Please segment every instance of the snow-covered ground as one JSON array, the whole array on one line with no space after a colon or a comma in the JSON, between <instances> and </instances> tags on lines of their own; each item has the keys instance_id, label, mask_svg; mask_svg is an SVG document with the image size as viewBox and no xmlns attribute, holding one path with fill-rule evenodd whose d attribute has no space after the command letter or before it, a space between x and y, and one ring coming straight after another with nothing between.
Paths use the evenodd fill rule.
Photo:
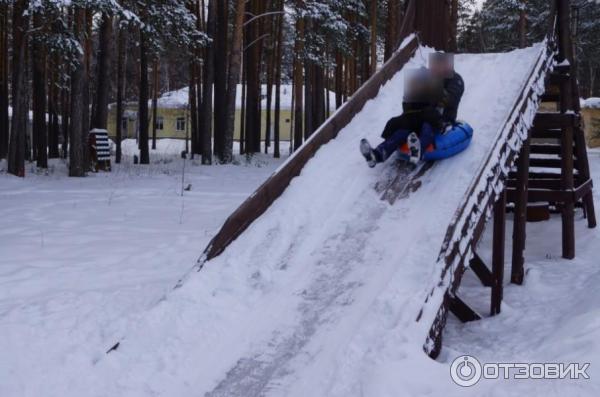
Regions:
<instances>
[{"instance_id":1,"label":"snow-covered ground","mask_svg":"<svg viewBox=\"0 0 600 397\"><path fill-rule=\"evenodd\" d=\"M581 106L585 108L593 108L595 109L600 108L600 98L591 97L593 98L583 99L581 101Z\"/></svg>"},{"instance_id":2,"label":"snow-covered ground","mask_svg":"<svg viewBox=\"0 0 600 397\"><path fill-rule=\"evenodd\" d=\"M192 187L181 196L183 163L179 154L183 148L183 141L158 141L158 150L151 152L152 166L134 166L129 155L135 151L135 141L124 142L125 161L110 173L91 174L87 179L68 178L63 161L52 161L49 175L37 175L30 165L25 180L0 173L0 397L42 396L68 396L65 390L79 377L78 370L93 371L92 363L102 357L104 349L123 335L134 318L156 304L194 264L205 246L227 217L281 162L264 155L256 156L249 165L244 158L238 159L239 165L205 167L188 160L185 167L184 187ZM88 393L71 394L84 397Z\"/></svg>"},{"instance_id":3,"label":"snow-covered ground","mask_svg":"<svg viewBox=\"0 0 600 397\"><path fill-rule=\"evenodd\" d=\"M224 253L172 293L173 283L189 269L225 217L276 165L262 157L249 166L205 167L188 165L183 186L193 185L181 198L181 162L176 155L182 148L162 149L173 154L153 157L160 162L149 167L124 165L111 174L100 174L84 179L67 179L61 164L48 176L31 176L23 180L0 174L0 211L3 221L0 244L0 396L235 396L413 396L600 395L600 331L598 303L600 229L588 230L578 218L578 258L572 262L560 259L560 219L528 226L527 279L524 286L507 286L502 315L467 325L449 321L443 354L439 361L430 360L422 352L423 336L411 327L437 269L432 269L448 221L518 90L537 50L528 49L501 56L457 57L457 66L470 90L461 111L479 133L468 152L435 167L425 176L421 190L392 207L380 201L372 188L382 169L368 170L355 149L359 137L376 138L386 119L397 112L403 77L398 74L336 140L322 148L276 204ZM471 354L484 361L590 361L590 381L482 381L470 390L457 387L450 379L449 363L459 354ZM467 277L464 296L485 306L486 292ZM600 152L589 154L596 186L600 186ZM106 356L105 350L121 339L120 348ZM427 57L417 57L414 67ZM499 93L490 100L489 91Z\"/></svg>"},{"instance_id":4,"label":"snow-covered ground","mask_svg":"<svg viewBox=\"0 0 600 397\"><path fill-rule=\"evenodd\" d=\"M600 228L589 229L580 209L576 217L577 255L574 260L566 260L561 258L561 219L555 215L549 222L527 223L526 275L524 286L510 284L510 263L512 222L507 223L507 263L505 273L505 288L501 314L481 321L463 324L451 317L446 329L444 362L451 361L454 357L464 354L472 355L484 363L591 363L588 372L590 378L576 381L566 380L482 380L475 387L468 389L457 388L456 395L465 396L589 396L600 396L600 288ZM483 288L472 272L467 272L460 291L461 296L487 317L489 311L490 288ZM600 149L589 152L591 169L595 186L600 186ZM491 264L491 232L487 230L481 245L483 259ZM596 208L600 208L600 191L597 187L594 192Z\"/></svg>"}]
</instances>

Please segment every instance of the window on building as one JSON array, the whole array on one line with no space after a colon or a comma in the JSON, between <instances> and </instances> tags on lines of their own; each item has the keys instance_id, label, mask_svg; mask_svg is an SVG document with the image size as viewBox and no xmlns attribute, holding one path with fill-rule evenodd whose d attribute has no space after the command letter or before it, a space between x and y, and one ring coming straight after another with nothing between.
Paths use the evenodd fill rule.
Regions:
<instances>
[{"instance_id":1,"label":"window on building","mask_svg":"<svg viewBox=\"0 0 600 397\"><path fill-rule=\"evenodd\" d=\"M179 131L185 131L186 127L186 122L185 117L178 117L176 120L176 130Z\"/></svg>"},{"instance_id":2,"label":"window on building","mask_svg":"<svg viewBox=\"0 0 600 397\"><path fill-rule=\"evenodd\" d=\"M128 121L127 117L123 117L121 120L121 126L122 130L126 132L128 127Z\"/></svg>"},{"instance_id":3,"label":"window on building","mask_svg":"<svg viewBox=\"0 0 600 397\"><path fill-rule=\"evenodd\" d=\"M161 116L157 116L156 123L156 129L159 130L163 130L164 128L164 118Z\"/></svg>"}]
</instances>

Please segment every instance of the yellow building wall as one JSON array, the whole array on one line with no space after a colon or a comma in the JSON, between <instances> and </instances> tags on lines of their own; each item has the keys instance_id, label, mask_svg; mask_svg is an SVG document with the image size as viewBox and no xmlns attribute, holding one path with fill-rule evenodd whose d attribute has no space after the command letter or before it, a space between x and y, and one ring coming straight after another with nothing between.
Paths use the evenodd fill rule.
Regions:
<instances>
[{"instance_id":1,"label":"yellow building wall","mask_svg":"<svg viewBox=\"0 0 600 397\"><path fill-rule=\"evenodd\" d=\"M157 130L157 138L165 138L184 139L190 135L190 125L189 112L185 109L164 109L162 108L158 110L158 117L163 117L163 130ZM280 127L280 140L285 141L290 140L291 114L291 110L281 110ZM123 139L131 138L134 139L137 137L137 117L132 118L128 118L127 128L122 130ZM110 136L113 140L116 136L116 107L113 106L109 111L108 124L107 128ZM236 110L235 122L234 139L239 141L240 137L240 128L241 110ZM186 117L186 130L180 131L176 130L176 122L179 117ZM266 111L262 110L262 124L263 128L262 135L262 139L265 139ZM125 114L132 113L137 111L136 107L127 106ZM152 135L152 116L149 125L149 134ZM273 138L273 129L271 132L271 141ZM273 117L273 111L271 116Z\"/></svg>"},{"instance_id":2,"label":"yellow building wall","mask_svg":"<svg viewBox=\"0 0 600 397\"><path fill-rule=\"evenodd\" d=\"M600 147L600 109L590 108L583 108L582 111L587 146L591 148Z\"/></svg>"}]
</instances>

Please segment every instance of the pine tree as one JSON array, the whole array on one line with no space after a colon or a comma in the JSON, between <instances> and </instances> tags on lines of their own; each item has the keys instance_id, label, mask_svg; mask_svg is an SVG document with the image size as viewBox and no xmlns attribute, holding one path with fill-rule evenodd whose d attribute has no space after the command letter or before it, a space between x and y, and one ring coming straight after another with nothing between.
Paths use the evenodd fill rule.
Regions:
<instances>
[{"instance_id":1,"label":"pine tree","mask_svg":"<svg viewBox=\"0 0 600 397\"><path fill-rule=\"evenodd\" d=\"M549 29L551 2L543 0L488 0L483 5L481 11L473 13L472 17L467 18L459 34L459 46L461 50L473 52L490 52L507 51L543 40ZM575 40L579 62L578 71L582 92L591 95L598 92L596 81L600 64L600 5L588 0L573 0L574 16L578 25L577 36Z\"/></svg>"}]
</instances>

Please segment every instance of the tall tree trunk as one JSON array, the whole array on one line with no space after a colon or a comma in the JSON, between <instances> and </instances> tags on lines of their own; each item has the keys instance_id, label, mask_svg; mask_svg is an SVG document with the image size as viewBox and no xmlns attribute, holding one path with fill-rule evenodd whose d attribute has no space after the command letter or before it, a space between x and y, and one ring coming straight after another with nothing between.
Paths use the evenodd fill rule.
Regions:
<instances>
[{"instance_id":1,"label":"tall tree trunk","mask_svg":"<svg viewBox=\"0 0 600 397\"><path fill-rule=\"evenodd\" d=\"M28 112L27 90L26 75L27 32L29 23L28 17L24 14L28 6L28 1L24 0L17 0L13 6L13 25L12 29L13 37L13 47L14 55L12 61L12 100L13 108L9 146L8 161L8 172L17 176L24 177L25 173L25 163L26 135Z\"/></svg>"},{"instance_id":2,"label":"tall tree trunk","mask_svg":"<svg viewBox=\"0 0 600 397\"><path fill-rule=\"evenodd\" d=\"M50 118L50 122L48 134L48 158L59 158L59 150L58 146L60 130L60 126L58 114L59 90L57 86L58 70L58 55L56 55L51 58L52 62L50 78L47 86L49 96L48 109Z\"/></svg>"},{"instance_id":3,"label":"tall tree trunk","mask_svg":"<svg viewBox=\"0 0 600 397\"><path fill-rule=\"evenodd\" d=\"M281 14L277 16L277 27L276 50L275 61L276 59L275 82L275 101L274 120L275 124L274 129L274 158L280 158L280 135L281 113L280 106L281 108L281 80L283 37L283 21L284 17ZM278 0L278 11L282 13L284 8L283 0Z\"/></svg>"},{"instance_id":4,"label":"tall tree trunk","mask_svg":"<svg viewBox=\"0 0 600 397\"><path fill-rule=\"evenodd\" d=\"M8 111L9 101L9 80L8 76L9 67L8 38L9 36L8 31L9 27L8 23L9 19L9 8L8 3L0 4L0 159L6 158L8 153L9 131L9 115Z\"/></svg>"},{"instance_id":5,"label":"tall tree trunk","mask_svg":"<svg viewBox=\"0 0 600 397\"><path fill-rule=\"evenodd\" d=\"M87 8L85 12L85 32L83 49L84 47L84 65L85 77L83 80L83 128L82 135L84 151L84 159L86 166L90 163L88 144L89 132L91 128L91 102L90 88L92 77L91 73L93 49L92 35L93 21L93 13L91 9Z\"/></svg>"},{"instance_id":6,"label":"tall tree trunk","mask_svg":"<svg viewBox=\"0 0 600 397\"><path fill-rule=\"evenodd\" d=\"M266 105L265 140L265 153L268 153L268 149L271 145L272 125L272 109L273 95L274 75L276 66L275 65L275 41L277 37L277 28L276 24L277 18L273 17L268 25L268 30L264 29L269 35L269 45L266 49L266 65L267 69L266 72L267 82L266 86L267 90L266 95ZM273 12L274 8L268 9Z\"/></svg>"},{"instance_id":7,"label":"tall tree trunk","mask_svg":"<svg viewBox=\"0 0 600 397\"><path fill-rule=\"evenodd\" d=\"M459 6L459 0L451 0L450 23L450 39L449 50L453 52L457 52L458 48L458 22L459 16L458 18Z\"/></svg>"},{"instance_id":8,"label":"tall tree trunk","mask_svg":"<svg viewBox=\"0 0 600 397\"><path fill-rule=\"evenodd\" d=\"M401 16L401 5L399 0L388 0L388 17L386 27L386 31L385 52L384 57L386 61L391 57L396 48L398 44L399 25Z\"/></svg>"},{"instance_id":9,"label":"tall tree trunk","mask_svg":"<svg viewBox=\"0 0 600 397\"><path fill-rule=\"evenodd\" d=\"M196 133L193 138L191 151L193 159L196 154L200 156L202 152L202 140L203 135L202 122L203 94L205 87L203 83L205 70L206 62L198 63L196 67L198 72L196 76L196 110L194 114L196 121ZM192 1L193 7L192 13L196 16L196 26L197 30L206 32L207 26L206 28L207 20L206 22L205 1L197 0ZM199 58L206 59L206 50L204 47L202 50L196 49L193 51L193 55Z\"/></svg>"},{"instance_id":10,"label":"tall tree trunk","mask_svg":"<svg viewBox=\"0 0 600 397\"><path fill-rule=\"evenodd\" d=\"M152 110L152 118L153 122L152 127L152 149L156 151L157 131L158 109L159 81L159 63L156 58L153 63L153 87Z\"/></svg>"},{"instance_id":11,"label":"tall tree trunk","mask_svg":"<svg viewBox=\"0 0 600 397\"><path fill-rule=\"evenodd\" d=\"M240 119L240 127L239 131L240 135L239 144L239 151L240 155L245 154L246 152L246 144L245 139L246 135L246 124L247 84L247 68L242 66L241 98Z\"/></svg>"},{"instance_id":12,"label":"tall tree trunk","mask_svg":"<svg viewBox=\"0 0 600 397\"><path fill-rule=\"evenodd\" d=\"M228 102L228 93L229 87L227 86L228 70L228 64L227 64L229 48L228 36L228 1L223 1L215 0L217 17L216 34L214 48L219 50L215 52L214 118L214 152L222 163L224 160L224 145L228 122L227 118L231 110L227 108ZM233 114L235 117L235 98L234 96L233 107Z\"/></svg>"},{"instance_id":13,"label":"tall tree trunk","mask_svg":"<svg viewBox=\"0 0 600 397\"><path fill-rule=\"evenodd\" d=\"M370 75L372 75L376 72L377 68L377 0L370 0Z\"/></svg>"},{"instance_id":14,"label":"tall tree trunk","mask_svg":"<svg viewBox=\"0 0 600 397\"><path fill-rule=\"evenodd\" d=\"M296 121L295 123L296 93L296 88L295 84L292 84L291 93L292 96L291 101L291 109L290 107L291 119L289 129L289 134L290 138L289 145L289 153L292 154L294 148L295 134L295 127Z\"/></svg>"},{"instance_id":15,"label":"tall tree trunk","mask_svg":"<svg viewBox=\"0 0 600 397\"><path fill-rule=\"evenodd\" d=\"M93 128L107 129L109 95L110 87L110 81L109 77L111 62L111 52L113 37L113 18L105 12L102 16L102 21L100 26L99 43L99 50L97 58L97 73L96 71L97 84L95 106L95 113L93 117L92 124Z\"/></svg>"},{"instance_id":16,"label":"tall tree trunk","mask_svg":"<svg viewBox=\"0 0 600 397\"><path fill-rule=\"evenodd\" d=\"M86 175L87 166L86 161L86 147L83 142L87 136L87 132L88 126L84 125L85 121L84 115L85 107L84 99L86 86L85 81L86 77L84 53L80 53L78 57L76 66L72 73L71 78L70 122L69 129L70 134L69 157L69 175L73 177L82 177ZM86 17L86 10L82 8L76 8L74 11L74 36L84 48Z\"/></svg>"},{"instance_id":17,"label":"tall tree trunk","mask_svg":"<svg viewBox=\"0 0 600 397\"><path fill-rule=\"evenodd\" d=\"M314 114L313 109L313 72L314 68L312 64L305 62L304 67L304 135L304 140L307 140L312 134L314 130L313 118ZM308 28L310 32L310 27L308 27Z\"/></svg>"},{"instance_id":18,"label":"tall tree trunk","mask_svg":"<svg viewBox=\"0 0 600 397\"><path fill-rule=\"evenodd\" d=\"M313 89L313 107L315 116L313 122L313 132L317 130L325 121L325 91L324 72L322 67L315 64L313 74L313 80L314 84Z\"/></svg>"},{"instance_id":19,"label":"tall tree trunk","mask_svg":"<svg viewBox=\"0 0 600 397\"><path fill-rule=\"evenodd\" d=\"M245 139L245 145L246 153L253 153L260 152L261 125L260 114L261 90L260 78L261 52L261 45L259 40L261 33L261 29L260 20L256 20L246 25L245 43L247 48L245 52L244 64L246 72L247 86L246 109L245 116L246 120ZM261 8L259 2L256 0L249 1L250 7L248 14L248 19L253 15L261 15Z\"/></svg>"},{"instance_id":20,"label":"tall tree trunk","mask_svg":"<svg viewBox=\"0 0 600 397\"><path fill-rule=\"evenodd\" d=\"M595 89L595 85L597 69L596 70L595 66L590 63L589 68L589 93L588 97L593 97L594 95Z\"/></svg>"},{"instance_id":21,"label":"tall tree trunk","mask_svg":"<svg viewBox=\"0 0 600 397\"><path fill-rule=\"evenodd\" d=\"M124 98L125 84L126 50L127 50L127 35L126 28L122 27L119 30L117 64L117 82L116 115L116 156L115 160L117 164L121 162L122 152L121 144L122 140L122 122L124 114L123 102Z\"/></svg>"},{"instance_id":22,"label":"tall tree trunk","mask_svg":"<svg viewBox=\"0 0 600 397\"><path fill-rule=\"evenodd\" d=\"M294 96L294 139L293 150L296 150L303 144L303 65L302 61L304 26L304 17L299 17L296 22L296 38L294 48L294 69L293 74ZM303 6L303 0L296 0L296 6L301 9Z\"/></svg>"},{"instance_id":23,"label":"tall tree trunk","mask_svg":"<svg viewBox=\"0 0 600 397\"><path fill-rule=\"evenodd\" d=\"M197 100L198 96L197 91L197 66L193 60L190 63L190 74L189 89L188 93L189 97L189 109L191 129L192 145L192 157L194 153L195 142L198 134L198 121L197 117L198 113L197 111L198 107Z\"/></svg>"},{"instance_id":24,"label":"tall tree trunk","mask_svg":"<svg viewBox=\"0 0 600 397\"><path fill-rule=\"evenodd\" d=\"M403 36L408 32L416 31L420 33L421 40L424 44L432 47L438 50L449 50L450 46L450 16L451 8L448 0L408 0L410 1L405 18L405 22L401 34Z\"/></svg>"},{"instance_id":25,"label":"tall tree trunk","mask_svg":"<svg viewBox=\"0 0 600 397\"><path fill-rule=\"evenodd\" d=\"M46 49L44 44L39 40L34 40L31 47L32 51L33 75L32 99L33 121L32 129L36 144L36 158L37 166L41 168L48 168L47 141L48 131L46 117L47 110L46 87L47 75L46 77L47 62ZM33 27L37 30L41 30L43 26L43 16L38 13L33 15Z\"/></svg>"},{"instance_id":26,"label":"tall tree trunk","mask_svg":"<svg viewBox=\"0 0 600 397\"><path fill-rule=\"evenodd\" d=\"M148 59L146 37L146 33L140 29L140 45L139 43L140 59L139 102L138 104L139 130L139 138L140 160L140 164L149 164L149 148L148 119L149 113L148 109L149 93L148 68Z\"/></svg>"},{"instance_id":27,"label":"tall tree trunk","mask_svg":"<svg viewBox=\"0 0 600 397\"><path fill-rule=\"evenodd\" d=\"M215 76L214 62L215 54L214 42L208 45L206 49L206 57L204 67L203 83L204 87L203 92L202 107L201 111L203 115L199 118L201 138L201 144L202 164L208 165L212 164L212 138L213 100L213 87ZM209 0L208 6L207 33L209 37L214 38L216 31L216 4L217 0Z\"/></svg>"},{"instance_id":28,"label":"tall tree trunk","mask_svg":"<svg viewBox=\"0 0 600 397\"><path fill-rule=\"evenodd\" d=\"M237 87L240 78L242 45L243 41L243 27L245 11L245 0L236 0L235 17L233 29L232 47L230 59L229 73L227 85L227 122L225 132L222 162L229 163L233 160L233 142L235 114L235 103Z\"/></svg>"},{"instance_id":29,"label":"tall tree trunk","mask_svg":"<svg viewBox=\"0 0 600 397\"><path fill-rule=\"evenodd\" d=\"M71 117L70 112L70 90L68 87L64 87L61 91L61 127L62 143L61 147L62 157L66 159L70 150L69 148L70 132Z\"/></svg>"},{"instance_id":30,"label":"tall tree trunk","mask_svg":"<svg viewBox=\"0 0 600 397\"><path fill-rule=\"evenodd\" d=\"M521 0L520 2L519 25L519 45L521 49L527 47L527 19L526 0Z\"/></svg>"},{"instance_id":31,"label":"tall tree trunk","mask_svg":"<svg viewBox=\"0 0 600 397\"><path fill-rule=\"evenodd\" d=\"M342 106L345 89L344 84L344 59L340 51L336 51L336 61L334 82L335 84L336 110Z\"/></svg>"}]
</instances>

